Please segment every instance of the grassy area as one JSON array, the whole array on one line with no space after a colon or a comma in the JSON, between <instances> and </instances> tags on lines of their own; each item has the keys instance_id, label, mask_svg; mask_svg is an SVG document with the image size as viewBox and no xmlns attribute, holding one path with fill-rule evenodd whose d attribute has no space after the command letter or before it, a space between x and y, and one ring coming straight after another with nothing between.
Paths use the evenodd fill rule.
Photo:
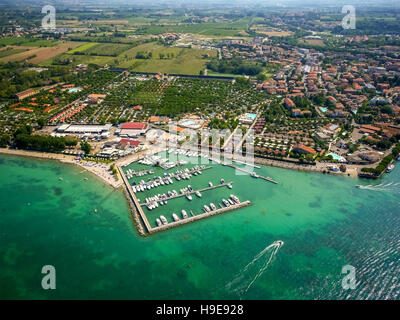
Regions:
<instances>
[{"instance_id":1,"label":"grassy area","mask_svg":"<svg viewBox=\"0 0 400 320\"><path fill-rule=\"evenodd\" d=\"M86 50L85 53L91 55L112 56L117 56L124 52L125 51L131 48L132 46L128 44L118 44L108 43L105 43L94 46L93 46Z\"/></svg>"},{"instance_id":2,"label":"grassy area","mask_svg":"<svg viewBox=\"0 0 400 320\"><path fill-rule=\"evenodd\" d=\"M118 58L117 64L113 59L111 64L119 67L128 68L135 71L144 72L161 72L168 73L191 74L199 74L200 70L204 69L205 64L209 61L210 57L215 57L218 52L208 50L185 48L166 47L153 43L148 43L133 48L121 54ZM136 59L136 55L140 52L147 53L151 52L153 56L149 59ZM165 56L164 60L160 58L160 54Z\"/></svg>"},{"instance_id":3,"label":"grassy area","mask_svg":"<svg viewBox=\"0 0 400 320\"><path fill-rule=\"evenodd\" d=\"M16 48L8 47L0 51L0 58L2 58L19 53L29 50L30 49L24 48Z\"/></svg>"}]
</instances>

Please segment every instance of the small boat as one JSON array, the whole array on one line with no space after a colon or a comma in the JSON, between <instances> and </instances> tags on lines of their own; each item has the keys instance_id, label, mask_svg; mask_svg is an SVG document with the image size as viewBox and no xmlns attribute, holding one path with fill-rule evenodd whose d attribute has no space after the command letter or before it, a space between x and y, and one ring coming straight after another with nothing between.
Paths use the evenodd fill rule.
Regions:
<instances>
[{"instance_id":1,"label":"small boat","mask_svg":"<svg viewBox=\"0 0 400 320\"><path fill-rule=\"evenodd\" d=\"M210 206L212 210L216 210L217 209L214 203L210 203Z\"/></svg>"},{"instance_id":2,"label":"small boat","mask_svg":"<svg viewBox=\"0 0 400 320\"><path fill-rule=\"evenodd\" d=\"M192 200L192 196L188 193L187 192L186 197L188 200Z\"/></svg>"},{"instance_id":3,"label":"small boat","mask_svg":"<svg viewBox=\"0 0 400 320\"><path fill-rule=\"evenodd\" d=\"M204 204L203 209L205 212L210 212L211 211L209 207L206 205L205 206Z\"/></svg>"},{"instance_id":4,"label":"small boat","mask_svg":"<svg viewBox=\"0 0 400 320\"><path fill-rule=\"evenodd\" d=\"M213 187L213 186L212 182L209 182L209 186L212 187Z\"/></svg>"},{"instance_id":5,"label":"small boat","mask_svg":"<svg viewBox=\"0 0 400 320\"><path fill-rule=\"evenodd\" d=\"M176 222L180 220L178 216L174 213L172 215L174 221Z\"/></svg>"},{"instance_id":6,"label":"small boat","mask_svg":"<svg viewBox=\"0 0 400 320\"><path fill-rule=\"evenodd\" d=\"M230 189L232 189L232 184L230 183L226 186Z\"/></svg>"},{"instance_id":7,"label":"small boat","mask_svg":"<svg viewBox=\"0 0 400 320\"><path fill-rule=\"evenodd\" d=\"M386 170L387 173L391 172L395 167L392 163L391 166L390 164Z\"/></svg>"},{"instance_id":8,"label":"small boat","mask_svg":"<svg viewBox=\"0 0 400 320\"><path fill-rule=\"evenodd\" d=\"M200 199L202 197L202 193L201 195L200 191L196 191L195 193L197 197L198 196Z\"/></svg>"},{"instance_id":9,"label":"small boat","mask_svg":"<svg viewBox=\"0 0 400 320\"><path fill-rule=\"evenodd\" d=\"M220 181L221 184L225 183L225 180L222 178Z\"/></svg>"},{"instance_id":10,"label":"small boat","mask_svg":"<svg viewBox=\"0 0 400 320\"><path fill-rule=\"evenodd\" d=\"M229 207L230 206L229 202L225 199L222 199L222 201L226 207Z\"/></svg>"},{"instance_id":11,"label":"small boat","mask_svg":"<svg viewBox=\"0 0 400 320\"><path fill-rule=\"evenodd\" d=\"M166 216L161 215L160 218L163 225L169 224L168 223L168 222L166 218L164 217Z\"/></svg>"},{"instance_id":12,"label":"small boat","mask_svg":"<svg viewBox=\"0 0 400 320\"><path fill-rule=\"evenodd\" d=\"M157 217L156 222L157 226L161 226L162 224L161 220L158 218Z\"/></svg>"},{"instance_id":13,"label":"small boat","mask_svg":"<svg viewBox=\"0 0 400 320\"><path fill-rule=\"evenodd\" d=\"M256 178L260 177L254 172L253 171L250 175L255 178Z\"/></svg>"},{"instance_id":14,"label":"small boat","mask_svg":"<svg viewBox=\"0 0 400 320\"><path fill-rule=\"evenodd\" d=\"M181 211L182 213L183 220L184 219L188 218L187 212L184 210Z\"/></svg>"}]
</instances>

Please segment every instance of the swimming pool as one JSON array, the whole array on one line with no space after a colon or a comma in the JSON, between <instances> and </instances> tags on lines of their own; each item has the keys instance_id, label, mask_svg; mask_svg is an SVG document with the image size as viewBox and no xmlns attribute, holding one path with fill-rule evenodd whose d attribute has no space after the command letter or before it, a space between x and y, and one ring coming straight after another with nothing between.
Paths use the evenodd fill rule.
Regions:
<instances>
[{"instance_id":1,"label":"swimming pool","mask_svg":"<svg viewBox=\"0 0 400 320\"><path fill-rule=\"evenodd\" d=\"M319 107L319 108L322 112L326 113L328 109L324 107Z\"/></svg>"},{"instance_id":2,"label":"swimming pool","mask_svg":"<svg viewBox=\"0 0 400 320\"><path fill-rule=\"evenodd\" d=\"M73 93L78 92L78 89L76 88L71 88L70 90L69 88L69 93Z\"/></svg>"},{"instance_id":3,"label":"swimming pool","mask_svg":"<svg viewBox=\"0 0 400 320\"><path fill-rule=\"evenodd\" d=\"M338 161L341 162L347 162L347 160L343 157L334 153L330 153L329 152L328 157L329 155L332 156L333 159Z\"/></svg>"},{"instance_id":4,"label":"swimming pool","mask_svg":"<svg viewBox=\"0 0 400 320\"><path fill-rule=\"evenodd\" d=\"M182 124L182 125L187 126L194 125L195 123L195 121L191 120L186 120L188 121L184 121Z\"/></svg>"},{"instance_id":5,"label":"swimming pool","mask_svg":"<svg viewBox=\"0 0 400 320\"><path fill-rule=\"evenodd\" d=\"M256 116L256 114L248 114L248 118L251 120L254 120Z\"/></svg>"}]
</instances>

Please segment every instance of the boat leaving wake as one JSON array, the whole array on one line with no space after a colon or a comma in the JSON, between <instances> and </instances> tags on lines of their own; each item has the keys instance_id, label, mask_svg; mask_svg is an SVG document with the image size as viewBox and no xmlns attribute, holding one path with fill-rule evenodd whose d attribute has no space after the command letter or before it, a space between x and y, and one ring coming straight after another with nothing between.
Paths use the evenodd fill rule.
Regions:
<instances>
[{"instance_id":1,"label":"boat leaving wake","mask_svg":"<svg viewBox=\"0 0 400 320\"><path fill-rule=\"evenodd\" d=\"M240 296L241 296L247 293L257 279L261 276L271 263L281 247L283 246L284 242L280 240L277 240L265 248L253 258L251 262L246 265L232 281L228 283L225 287L228 291L236 292Z\"/></svg>"},{"instance_id":2,"label":"boat leaving wake","mask_svg":"<svg viewBox=\"0 0 400 320\"><path fill-rule=\"evenodd\" d=\"M396 188L400 183L400 182L393 183L395 182L388 182L390 183L383 184L383 183L376 185L371 184L369 185L357 185L356 187L360 189L375 191L394 191L398 188Z\"/></svg>"}]
</instances>

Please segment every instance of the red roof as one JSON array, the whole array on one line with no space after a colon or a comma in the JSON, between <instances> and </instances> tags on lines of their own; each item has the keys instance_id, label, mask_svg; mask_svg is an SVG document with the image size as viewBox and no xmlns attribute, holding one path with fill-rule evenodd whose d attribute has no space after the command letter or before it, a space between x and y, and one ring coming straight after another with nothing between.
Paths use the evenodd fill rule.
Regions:
<instances>
[{"instance_id":1,"label":"red roof","mask_svg":"<svg viewBox=\"0 0 400 320\"><path fill-rule=\"evenodd\" d=\"M136 140L126 139L121 139L119 143L122 144L130 144L132 146L137 147L141 142Z\"/></svg>"},{"instance_id":2,"label":"red roof","mask_svg":"<svg viewBox=\"0 0 400 320\"><path fill-rule=\"evenodd\" d=\"M130 122L126 123L123 123L121 129L130 129L143 130L147 128L147 123L137 122Z\"/></svg>"}]
</instances>

